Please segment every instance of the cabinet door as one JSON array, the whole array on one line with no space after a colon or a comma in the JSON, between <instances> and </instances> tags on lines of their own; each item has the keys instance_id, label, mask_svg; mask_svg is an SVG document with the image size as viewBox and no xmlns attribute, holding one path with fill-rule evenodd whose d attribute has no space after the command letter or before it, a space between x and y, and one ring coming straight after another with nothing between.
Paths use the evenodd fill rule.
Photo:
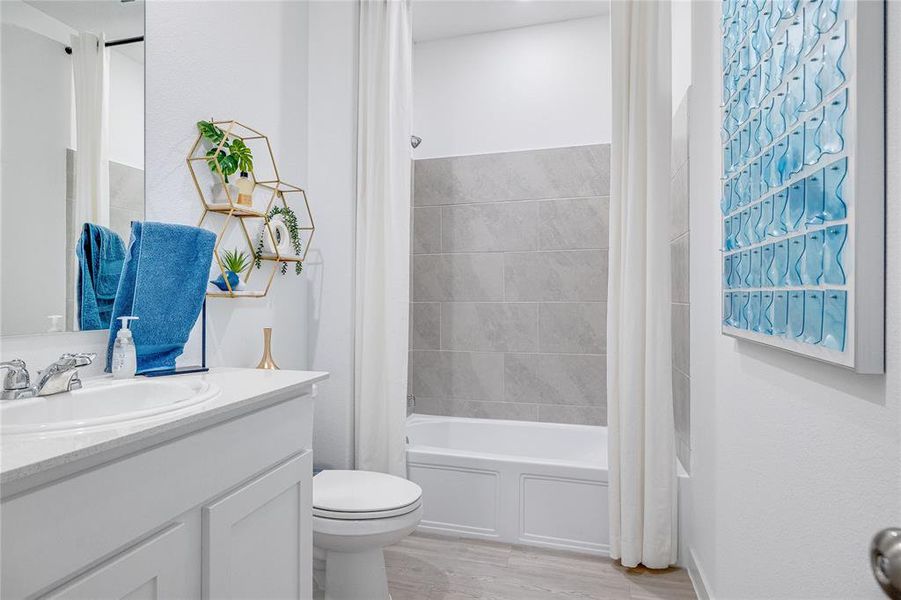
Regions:
<instances>
[{"instance_id":1,"label":"cabinet door","mask_svg":"<svg viewBox=\"0 0 901 600\"><path fill-rule=\"evenodd\" d=\"M203 598L211 600L252 598L309 599L312 595L312 453L306 451L272 468L203 509L203 536L202 547L203 569L202 586Z\"/></svg>"},{"instance_id":2,"label":"cabinet door","mask_svg":"<svg viewBox=\"0 0 901 600\"><path fill-rule=\"evenodd\" d=\"M188 574L185 565L190 546L187 530L183 523L175 523L161 532L125 551L44 597L52 599L93 599L161 600L187 598L189 594Z\"/></svg>"}]
</instances>

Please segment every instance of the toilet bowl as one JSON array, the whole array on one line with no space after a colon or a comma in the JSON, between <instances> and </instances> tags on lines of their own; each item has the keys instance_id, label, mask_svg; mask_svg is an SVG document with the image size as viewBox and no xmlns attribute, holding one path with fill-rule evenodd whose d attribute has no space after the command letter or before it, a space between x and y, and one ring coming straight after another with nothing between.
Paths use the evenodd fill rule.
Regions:
<instances>
[{"instance_id":1,"label":"toilet bowl","mask_svg":"<svg viewBox=\"0 0 901 600\"><path fill-rule=\"evenodd\" d=\"M422 517L421 487L400 477L367 471L327 470L319 473L313 478L313 538L317 586L324 588L326 600L389 600L383 548L401 540L416 528Z\"/></svg>"}]
</instances>

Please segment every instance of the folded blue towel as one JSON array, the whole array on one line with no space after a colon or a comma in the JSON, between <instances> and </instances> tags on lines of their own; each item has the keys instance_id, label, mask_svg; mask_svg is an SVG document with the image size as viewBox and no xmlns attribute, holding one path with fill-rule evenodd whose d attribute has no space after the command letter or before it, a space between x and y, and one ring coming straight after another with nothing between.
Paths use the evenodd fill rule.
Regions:
<instances>
[{"instance_id":1,"label":"folded blue towel","mask_svg":"<svg viewBox=\"0 0 901 600\"><path fill-rule=\"evenodd\" d=\"M79 326L82 331L104 329L110 327L110 320L125 256L125 247L120 237L114 232L104 227L86 222L75 249L79 264L78 291L77 295Z\"/></svg>"},{"instance_id":2,"label":"folded blue towel","mask_svg":"<svg viewBox=\"0 0 901 600\"><path fill-rule=\"evenodd\" d=\"M131 325L136 346L138 373L174 369L176 358L181 355L203 304L216 236L211 232L197 227L151 222L133 222L131 238L113 311L113 324L110 328L106 366L106 372L110 371L113 345L119 326L115 319L121 316L136 316L140 318Z\"/></svg>"}]
</instances>

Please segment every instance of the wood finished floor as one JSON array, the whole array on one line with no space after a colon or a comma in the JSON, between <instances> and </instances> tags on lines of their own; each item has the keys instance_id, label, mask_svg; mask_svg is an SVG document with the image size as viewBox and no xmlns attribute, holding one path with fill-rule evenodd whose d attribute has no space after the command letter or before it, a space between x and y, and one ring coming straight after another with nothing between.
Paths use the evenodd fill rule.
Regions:
<instances>
[{"instance_id":1,"label":"wood finished floor","mask_svg":"<svg viewBox=\"0 0 901 600\"><path fill-rule=\"evenodd\" d=\"M653 572L646 569L626 569L609 559L499 543L415 534L384 550L392 600L466 600L473 599L504 600L562 599L601 600L696 600L687 572L679 568Z\"/></svg>"}]
</instances>

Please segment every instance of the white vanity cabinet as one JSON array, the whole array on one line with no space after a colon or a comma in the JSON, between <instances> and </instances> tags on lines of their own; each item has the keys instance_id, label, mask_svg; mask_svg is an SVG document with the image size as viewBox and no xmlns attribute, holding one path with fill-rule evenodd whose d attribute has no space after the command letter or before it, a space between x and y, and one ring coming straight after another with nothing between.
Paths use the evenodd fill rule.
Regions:
<instances>
[{"instance_id":1,"label":"white vanity cabinet","mask_svg":"<svg viewBox=\"0 0 901 600\"><path fill-rule=\"evenodd\" d=\"M312 598L312 446L311 383L265 394L260 400L230 403L227 409L196 417L187 427L170 426L163 435L148 436L138 451L132 443L115 447L113 452L94 454L73 473L69 463L42 472L29 488L3 497L0 507L0 542L2 546L0 592L2 598L154 599L187 598Z\"/></svg>"}]
</instances>

